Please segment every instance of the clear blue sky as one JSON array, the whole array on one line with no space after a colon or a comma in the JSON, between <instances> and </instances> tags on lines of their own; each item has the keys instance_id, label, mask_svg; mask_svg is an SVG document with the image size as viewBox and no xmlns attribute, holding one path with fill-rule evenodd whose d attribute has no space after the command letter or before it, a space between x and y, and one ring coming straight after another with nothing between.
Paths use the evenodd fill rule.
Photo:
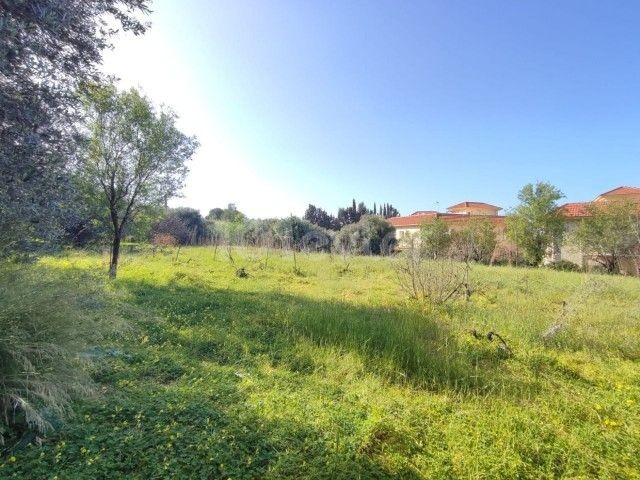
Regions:
<instances>
[{"instance_id":1,"label":"clear blue sky","mask_svg":"<svg viewBox=\"0 0 640 480\"><path fill-rule=\"evenodd\" d=\"M198 135L203 146L193 164L184 197L176 203L206 209L234 202L252 216L302 214L308 202L332 211L356 198L368 203L390 201L404 214L420 209L441 208L465 200L484 201L506 207L515 206L517 192L524 183L540 180L550 181L566 193L567 201L587 200L618 185L640 185L640 1L387 1L264 1L156 0L151 30L144 38L123 37L105 61L105 69L121 76L124 84L138 84L156 100L173 106L181 116L183 129Z\"/></svg>"}]
</instances>

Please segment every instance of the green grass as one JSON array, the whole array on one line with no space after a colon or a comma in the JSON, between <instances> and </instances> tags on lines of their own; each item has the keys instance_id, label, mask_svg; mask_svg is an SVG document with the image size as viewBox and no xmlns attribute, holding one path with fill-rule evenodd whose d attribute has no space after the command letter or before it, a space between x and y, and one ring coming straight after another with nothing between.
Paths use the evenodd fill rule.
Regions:
<instances>
[{"instance_id":1,"label":"green grass","mask_svg":"<svg viewBox=\"0 0 640 480\"><path fill-rule=\"evenodd\" d=\"M104 286L117 291L134 329L128 337L105 339L102 346L122 350L126 355L108 356L96 363L91 372L100 393L75 405L76 415L39 447L29 447L0 459L0 478L388 478L640 478L640 283L639 279L538 270L474 266L471 275L474 292L469 303L462 301L436 308L410 301L397 285L391 259L378 257L353 258L347 271L341 258L322 254L297 256L301 272L295 273L290 255L256 250L236 251L233 266L222 251L193 247L182 251L177 264L170 253L126 255L117 280ZM41 260L39 267L64 275L69 272L106 270L106 258L73 254ZM506 356L494 343L472 337L471 328L483 333L493 330L505 338L514 355ZM559 320L564 327L544 341L543 334ZM249 278L237 278L235 271L245 266Z\"/></svg>"}]
</instances>

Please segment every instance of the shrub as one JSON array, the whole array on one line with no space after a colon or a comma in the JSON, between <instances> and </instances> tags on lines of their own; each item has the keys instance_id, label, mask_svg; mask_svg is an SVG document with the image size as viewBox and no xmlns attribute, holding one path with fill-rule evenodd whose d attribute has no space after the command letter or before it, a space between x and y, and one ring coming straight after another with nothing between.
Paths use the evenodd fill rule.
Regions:
<instances>
[{"instance_id":1,"label":"shrub","mask_svg":"<svg viewBox=\"0 0 640 480\"><path fill-rule=\"evenodd\" d=\"M158 233L152 236L152 244L157 247L172 247L177 245L178 241L174 235L162 233Z\"/></svg>"},{"instance_id":2,"label":"shrub","mask_svg":"<svg viewBox=\"0 0 640 480\"><path fill-rule=\"evenodd\" d=\"M203 243L207 238L209 234L209 230L205 221L197 210L189 208L175 208L167 211L164 217L154 224L151 228L151 239L155 242L155 237L168 235L174 237L178 245L193 245Z\"/></svg>"},{"instance_id":3,"label":"shrub","mask_svg":"<svg viewBox=\"0 0 640 480\"><path fill-rule=\"evenodd\" d=\"M328 231L306 220L291 216L277 221L275 225L275 233L278 236L283 247L288 247L295 250L316 251L328 251L331 246L331 236Z\"/></svg>"},{"instance_id":4,"label":"shrub","mask_svg":"<svg viewBox=\"0 0 640 480\"><path fill-rule=\"evenodd\" d=\"M168 216L172 216L177 218L185 224L189 233L189 244L200 244L205 241L209 233L207 224L198 210L191 208L182 207L169 210Z\"/></svg>"},{"instance_id":5,"label":"shrub","mask_svg":"<svg viewBox=\"0 0 640 480\"><path fill-rule=\"evenodd\" d=\"M436 218L432 220L426 221L420 226L420 247L424 254L430 257L435 258L441 257L446 255L452 242L452 238L450 233L448 224L441 219Z\"/></svg>"},{"instance_id":6,"label":"shrub","mask_svg":"<svg viewBox=\"0 0 640 480\"><path fill-rule=\"evenodd\" d=\"M491 221L485 218L471 218L461 230L451 232L452 253L453 257L465 261L470 260L487 264L490 263L497 246L497 237L494 225Z\"/></svg>"},{"instance_id":7,"label":"shrub","mask_svg":"<svg viewBox=\"0 0 640 480\"><path fill-rule=\"evenodd\" d=\"M548 268L553 270L578 272L582 270L580 266L573 262L566 260L560 260L544 265Z\"/></svg>"},{"instance_id":8,"label":"shrub","mask_svg":"<svg viewBox=\"0 0 640 480\"><path fill-rule=\"evenodd\" d=\"M101 319L113 317L102 312L106 307L99 284L86 275L67 274L63 276L40 267L19 268L5 265L0 267L0 444L15 441L28 432L41 436L51 430L69 411L70 401L75 395L89 393L91 384L84 371L78 354L90 344L98 339L103 328Z\"/></svg>"},{"instance_id":9,"label":"shrub","mask_svg":"<svg viewBox=\"0 0 640 480\"><path fill-rule=\"evenodd\" d=\"M364 215L358 223L346 225L336 234L335 243L339 252L349 252L357 254L370 255L387 254L393 249L393 229L389 223L383 217L376 215Z\"/></svg>"},{"instance_id":10,"label":"shrub","mask_svg":"<svg viewBox=\"0 0 640 480\"><path fill-rule=\"evenodd\" d=\"M409 248L401 254L395 266L397 276L400 287L413 298L419 300L426 300L434 304L441 304L451 299L456 295L465 291L469 292L466 272L464 266L449 259L426 259L423 251L413 243Z\"/></svg>"},{"instance_id":11,"label":"shrub","mask_svg":"<svg viewBox=\"0 0 640 480\"><path fill-rule=\"evenodd\" d=\"M192 233L189 229L186 223L175 215L169 215L157 223L152 227L151 234L152 242L157 245L161 246L172 245L185 245L189 244L192 237ZM174 239L171 241L168 239L170 238Z\"/></svg>"}]
</instances>

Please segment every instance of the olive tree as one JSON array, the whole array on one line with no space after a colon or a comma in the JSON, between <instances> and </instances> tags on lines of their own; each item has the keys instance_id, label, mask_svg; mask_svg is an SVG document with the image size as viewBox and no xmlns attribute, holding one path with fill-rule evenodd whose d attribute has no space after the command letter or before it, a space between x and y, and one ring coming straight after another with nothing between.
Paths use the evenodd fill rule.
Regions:
<instances>
[{"instance_id":1,"label":"olive tree","mask_svg":"<svg viewBox=\"0 0 640 480\"><path fill-rule=\"evenodd\" d=\"M0 0L0 257L46 245L42 240L55 240L61 231L64 214L69 208L70 193L73 189L69 184L69 167L76 150L76 130L79 101L76 91L79 83L100 77L98 69L104 49L110 47L110 37L120 29L142 35L148 26L135 16L149 12L149 0Z\"/></svg>"},{"instance_id":2,"label":"olive tree","mask_svg":"<svg viewBox=\"0 0 640 480\"><path fill-rule=\"evenodd\" d=\"M494 225L489 219L481 217L476 217L468 220L462 229L451 232L452 244L455 257L459 258L465 261L473 261L480 262L485 264L490 262L497 245L497 237Z\"/></svg>"},{"instance_id":3,"label":"olive tree","mask_svg":"<svg viewBox=\"0 0 640 480\"><path fill-rule=\"evenodd\" d=\"M341 230L336 234L335 241L339 251L343 252L347 250L357 254L366 255L385 255L389 253L393 247L393 229L387 220L378 215L366 214L356 223L343 226Z\"/></svg>"},{"instance_id":4,"label":"olive tree","mask_svg":"<svg viewBox=\"0 0 640 480\"><path fill-rule=\"evenodd\" d=\"M440 218L431 220L427 220L420 225L420 247L424 254L435 259L446 255L451 244L452 240L448 224Z\"/></svg>"},{"instance_id":5,"label":"olive tree","mask_svg":"<svg viewBox=\"0 0 640 480\"><path fill-rule=\"evenodd\" d=\"M620 259L627 256L634 256L640 241L637 230L638 224L638 206L632 203L620 202L607 202L605 203L593 203L587 207L588 216L582 219L573 233L571 240L581 248L583 252L592 255L596 261L606 269L608 273L618 272Z\"/></svg>"},{"instance_id":6,"label":"olive tree","mask_svg":"<svg viewBox=\"0 0 640 480\"><path fill-rule=\"evenodd\" d=\"M525 259L532 265L539 265L543 260L546 250L553 242L561 239L564 228L564 220L558 212L557 201L564 197L563 193L550 183L539 182L534 185L529 183L521 189L518 195L520 203L507 217L507 235L509 239L522 249Z\"/></svg>"},{"instance_id":7,"label":"olive tree","mask_svg":"<svg viewBox=\"0 0 640 480\"><path fill-rule=\"evenodd\" d=\"M177 117L173 112L165 109L157 111L149 100L134 88L120 93L113 85L90 85L83 89L87 116L88 141L87 150L81 166L81 174L84 180L99 193L110 218L112 241L109 275L112 279L116 276L121 242L125 229L142 209L164 204L182 188L187 171L186 163L192 156L197 146L197 141L179 131L175 125Z\"/></svg>"}]
</instances>

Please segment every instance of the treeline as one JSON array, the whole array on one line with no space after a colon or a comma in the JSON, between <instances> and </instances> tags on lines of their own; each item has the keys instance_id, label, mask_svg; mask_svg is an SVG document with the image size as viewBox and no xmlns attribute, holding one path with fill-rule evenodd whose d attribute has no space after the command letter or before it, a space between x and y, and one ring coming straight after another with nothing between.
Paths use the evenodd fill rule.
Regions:
<instances>
[{"instance_id":1,"label":"treeline","mask_svg":"<svg viewBox=\"0 0 640 480\"><path fill-rule=\"evenodd\" d=\"M195 209L186 208L166 209L161 217L149 226L147 234L142 236L141 241L150 241L155 247L177 246L181 245L246 246L294 249L296 250L334 252L357 254L385 254L390 252L395 246L393 228L382 216L362 211L356 222L347 224L338 230L324 228L306 219L293 216L283 218L261 219L251 219L237 209L234 204L230 204L225 208L213 208L205 218ZM136 241L133 235L129 240Z\"/></svg>"},{"instance_id":2,"label":"treeline","mask_svg":"<svg viewBox=\"0 0 640 480\"><path fill-rule=\"evenodd\" d=\"M360 221L361 218L366 215L378 215L386 219L400 215L399 211L389 203L384 203L379 206L374 202L373 208L369 209L364 202L359 202L356 206L356 201L354 198L350 206L338 209L337 216L333 216L323 209L311 204L308 207L304 215L304 219L323 228L336 231L347 225L354 224Z\"/></svg>"}]
</instances>

